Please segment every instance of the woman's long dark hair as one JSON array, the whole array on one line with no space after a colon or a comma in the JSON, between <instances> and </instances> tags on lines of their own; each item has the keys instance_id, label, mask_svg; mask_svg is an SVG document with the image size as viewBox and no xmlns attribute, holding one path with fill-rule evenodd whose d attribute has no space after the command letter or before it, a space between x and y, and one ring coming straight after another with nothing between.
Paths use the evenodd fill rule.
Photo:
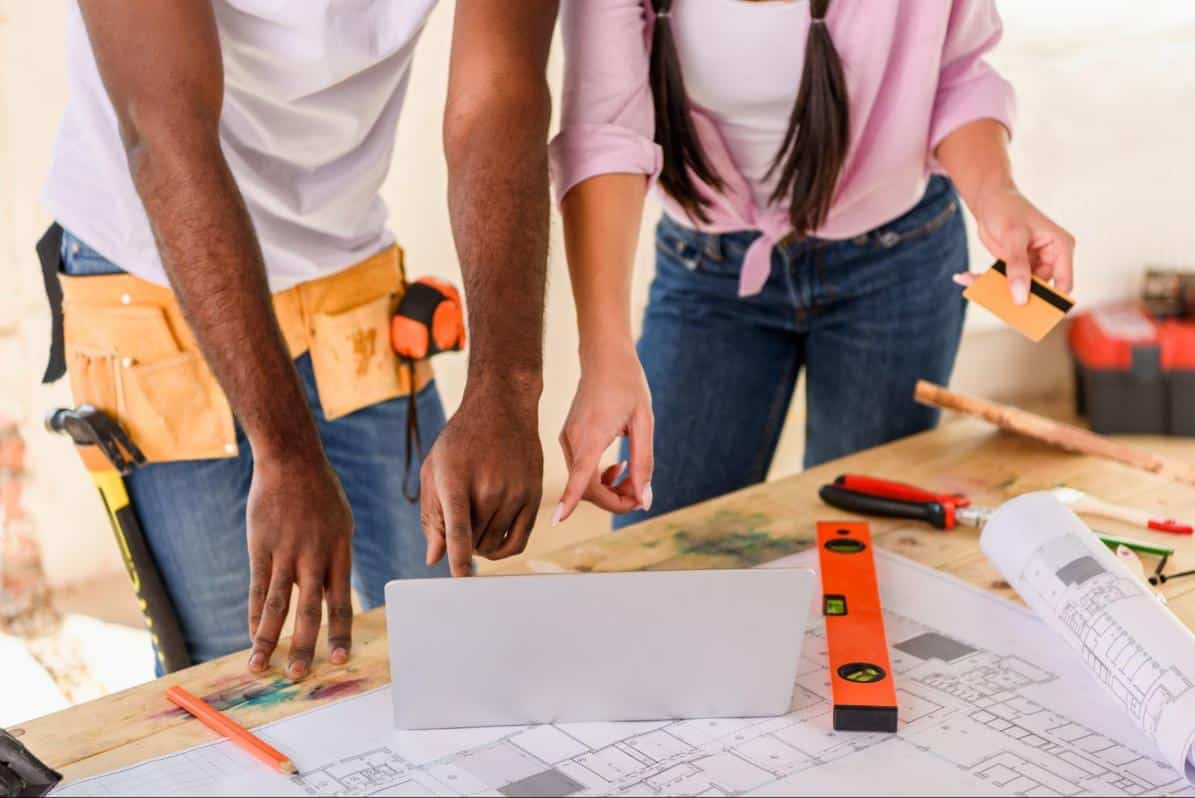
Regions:
<instances>
[{"instance_id":1,"label":"woman's long dark hair","mask_svg":"<svg viewBox=\"0 0 1195 798\"><path fill-rule=\"evenodd\" d=\"M830 0L810 0L811 23L807 39L805 59L800 85L784 139L767 176L779 176L770 202L789 197L791 225L800 236L811 232L825 222L847 151L849 122L846 83L841 61L824 22ZM699 193L693 175L716 191L725 185L706 157L693 127L678 55L669 20L673 0L651 0L655 17L650 62L650 78L655 110L655 140L663 149L663 166L659 180L662 187L692 218L708 222L708 200Z\"/></svg>"}]
</instances>

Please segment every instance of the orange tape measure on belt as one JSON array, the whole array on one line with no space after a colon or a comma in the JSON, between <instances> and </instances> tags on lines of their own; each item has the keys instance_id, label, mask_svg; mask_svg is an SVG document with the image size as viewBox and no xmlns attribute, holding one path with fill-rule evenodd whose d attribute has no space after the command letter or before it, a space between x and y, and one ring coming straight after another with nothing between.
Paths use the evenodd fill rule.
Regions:
<instances>
[{"instance_id":1,"label":"orange tape measure on belt","mask_svg":"<svg viewBox=\"0 0 1195 798\"><path fill-rule=\"evenodd\" d=\"M823 597L823 610L831 679L834 730L845 731L896 732L898 711L881 606L869 527L866 522L818 522L817 537Z\"/></svg>"},{"instance_id":2,"label":"orange tape measure on belt","mask_svg":"<svg viewBox=\"0 0 1195 798\"><path fill-rule=\"evenodd\" d=\"M422 460L423 452L418 425L414 367L415 362L443 352L464 350L466 342L466 331L463 308L459 292L451 284L429 277L424 277L409 285L391 321L391 344L394 350L407 364L410 375L410 390L407 419L406 442L407 447L403 489L405 497L413 503L418 500L418 489L410 487L411 466L416 453Z\"/></svg>"},{"instance_id":3,"label":"orange tape measure on belt","mask_svg":"<svg viewBox=\"0 0 1195 798\"><path fill-rule=\"evenodd\" d=\"M466 337L463 308L459 293L453 285L425 276L409 286L400 302L391 324L391 342L396 354L411 360L420 360L445 351L460 351L465 347Z\"/></svg>"}]
</instances>

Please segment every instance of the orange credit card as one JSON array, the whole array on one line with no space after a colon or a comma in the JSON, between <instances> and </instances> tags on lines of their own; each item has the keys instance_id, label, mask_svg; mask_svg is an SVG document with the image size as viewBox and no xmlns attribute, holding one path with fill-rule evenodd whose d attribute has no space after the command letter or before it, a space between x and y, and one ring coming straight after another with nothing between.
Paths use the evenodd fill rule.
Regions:
<instances>
[{"instance_id":1,"label":"orange credit card","mask_svg":"<svg viewBox=\"0 0 1195 798\"><path fill-rule=\"evenodd\" d=\"M1038 342L1055 327L1074 306L1073 299L1036 277L1032 277L1028 303L1019 306L1013 302L1006 274L1006 264L998 260L993 266L975 280L964 292L964 297L984 307L1034 342Z\"/></svg>"}]
</instances>

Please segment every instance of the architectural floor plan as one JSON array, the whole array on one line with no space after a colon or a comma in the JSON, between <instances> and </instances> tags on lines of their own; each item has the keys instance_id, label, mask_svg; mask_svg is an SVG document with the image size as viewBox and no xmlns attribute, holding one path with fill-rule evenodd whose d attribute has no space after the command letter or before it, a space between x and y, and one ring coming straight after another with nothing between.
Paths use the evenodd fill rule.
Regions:
<instances>
[{"instance_id":1,"label":"architectural floor plan","mask_svg":"<svg viewBox=\"0 0 1195 798\"><path fill-rule=\"evenodd\" d=\"M1158 598L1142 580L1133 576L1080 520L1048 493L1027 494L1004 504L990 520L981 537L981 545L991 561L1037 615L1078 656L1086 672L1105 689L1107 694L1163 754L1163 758L1195 781L1195 635L1162 606Z\"/></svg>"},{"instance_id":2,"label":"architectural floor plan","mask_svg":"<svg viewBox=\"0 0 1195 798\"><path fill-rule=\"evenodd\" d=\"M196 794L590 796L855 794L869 792L916 795L1195 795L1195 788L1168 764L1069 648L1026 610L946 575L881 552L876 554L901 713L897 734L837 733L832 730L824 642L819 616L808 629L790 715L773 718L577 724L406 732L392 729L389 689L368 693L263 727L259 733L293 758L303 774L290 780L270 773L228 743L213 743L63 786L60 795ZM816 553L805 552L780 562L792 566L816 566Z\"/></svg>"}]
</instances>

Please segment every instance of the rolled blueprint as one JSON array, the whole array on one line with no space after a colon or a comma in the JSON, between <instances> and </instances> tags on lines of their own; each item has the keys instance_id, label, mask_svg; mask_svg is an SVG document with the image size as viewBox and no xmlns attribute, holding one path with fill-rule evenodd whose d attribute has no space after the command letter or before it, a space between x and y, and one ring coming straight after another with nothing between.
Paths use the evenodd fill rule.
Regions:
<instances>
[{"instance_id":1,"label":"rolled blueprint","mask_svg":"<svg viewBox=\"0 0 1195 798\"><path fill-rule=\"evenodd\" d=\"M1156 599L1146 583L1135 577L1081 520L1048 492L1026 494L1001 505L984 527L980 542L983 552L1035 613L1079 654L1084 666L1156 745L1166 761L1195 785L1195 635Z\"/></svg>"}]
</instances>

